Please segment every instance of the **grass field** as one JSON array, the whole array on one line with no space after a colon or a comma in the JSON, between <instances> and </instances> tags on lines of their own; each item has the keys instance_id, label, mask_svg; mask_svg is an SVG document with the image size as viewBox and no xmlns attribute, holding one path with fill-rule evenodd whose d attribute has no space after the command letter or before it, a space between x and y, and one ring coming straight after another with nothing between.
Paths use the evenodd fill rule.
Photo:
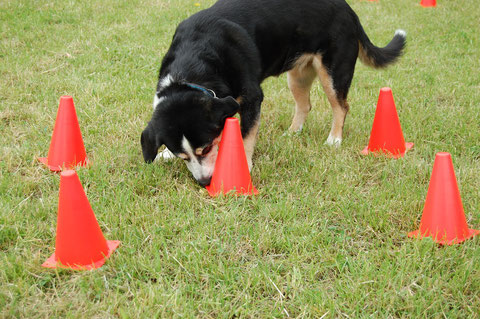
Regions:
<instances>
[{"instance_id":1,"label":"grass field","mask_svg":"<svg viewBox=\"0 0 480 319\"><path fill-rule=\"evenodd\" d=\"M265 95L259 139L254 157L253 180L261 195L253 198L210 198L194 181L182 161L144 165L140 145L140 134L151 116L151 106L160 61L179 21L214 2L210 0L48 1L2 0L0 4L0 317L37 318L153 318L183 317L220 318L320 318L476 318L480 317L480 237L452 247L440 247L429 240L418 241L407 238L406 233L418 228L436 151L451 152L469 226L480 230L480 41L479 34L480 8L475 0L454 1L438 0L438 8L421 8L417 0L348 1L359 16L371 40L380 47L387 43L399 27L407 31L408 47L399 63L385 70L372 70L358 63L349 98L351 110L347 118L343 146L337 150L323 144L330 130L331 110L318 82L311 97L314 107L301 135L283 136L293 116L293 102L284 76L268 79L263 85ZM123 242L101 269L85 272L47 270L39 266L54 252L59 178L40 165L35 158L47 155L60 95L73 95L88 156L94 164L89 169L81 168L77 171L106 238ZM404 159L364 157L358 153L367 145L379 90L384 85L392 88L406 141L416 144Z\"/></svg>"}]
</instances>

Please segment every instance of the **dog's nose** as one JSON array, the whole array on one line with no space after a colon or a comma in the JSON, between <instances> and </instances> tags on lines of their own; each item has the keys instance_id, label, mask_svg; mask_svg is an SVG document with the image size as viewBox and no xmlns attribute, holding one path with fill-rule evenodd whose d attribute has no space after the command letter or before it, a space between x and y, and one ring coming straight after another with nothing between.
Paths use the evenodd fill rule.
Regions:
<instances>
[{"instance_id":1,"label":"dog's nose","mask_svg":"<svg viewBox=\"0 0 480 319\"><path fill-rule=\"evenodd\" d=\"M208 178L202 178L198 180L197 180L200 185L204 187L210 184L211 180L211 177L206 177Z\"/></svg>"}]
</instances>

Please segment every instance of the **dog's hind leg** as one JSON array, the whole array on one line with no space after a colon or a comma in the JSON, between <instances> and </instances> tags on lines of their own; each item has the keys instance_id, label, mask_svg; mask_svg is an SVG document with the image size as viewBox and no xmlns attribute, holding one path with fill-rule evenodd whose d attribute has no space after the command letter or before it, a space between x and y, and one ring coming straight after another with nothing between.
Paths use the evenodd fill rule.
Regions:
<instances>
[{"instance_id":1,"label":"dog's hind leg","mask_svg":"<svg viewBox=\"0 0 480 319\"><path fill-rule=\"evenodd\" d=\"M316 76L316 72L312 65L313 57L312 55L306 55L299 58L295 64L294 68L287 72L287 79L289 88L292 93L296 104L295 107L295 114L289 129L290 132L297 132L301 131L304 123L308 114L311 109L310 94L310 90L313 82Z\"/></svg>"},{"instance_id":2,"label":"dog's hind leg","mask_svg":"<svg viewBox=\"0 0 480 319\"><path fill-rule=\"evenodd\" d=\"M347 102L347 96L353 75L356 56L353 59L353 65L350 59L341 60L341 57L338 57L337 63L330 63L336 66L333 68L329 68L329 66L324 64L321 56L317 55L313 61L313 65L320 79L322 86L330 104L331 104L333 116L332 127L326 142L326 144L338 147L341 145L343 133L344 122L349 109L349 106Z\"/></svg>"}]
</instances>

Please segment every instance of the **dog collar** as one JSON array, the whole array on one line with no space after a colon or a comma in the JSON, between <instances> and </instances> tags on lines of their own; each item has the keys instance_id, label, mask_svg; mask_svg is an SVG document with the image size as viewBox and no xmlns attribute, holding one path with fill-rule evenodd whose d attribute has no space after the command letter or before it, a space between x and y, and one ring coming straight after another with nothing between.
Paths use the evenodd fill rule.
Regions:
<instances>
[{"instance_id":1,"label":"dog collar","mask_svg":"<svg viewBox=\"0 0 480 319\"><path fill-rule=\"evenodd\" d=\"M217 98L217 97L214 91L212 90L199 85L191 83L182 83L189 87L203 92L211 96L212 97Z\"/></svg>"}]
</instances>

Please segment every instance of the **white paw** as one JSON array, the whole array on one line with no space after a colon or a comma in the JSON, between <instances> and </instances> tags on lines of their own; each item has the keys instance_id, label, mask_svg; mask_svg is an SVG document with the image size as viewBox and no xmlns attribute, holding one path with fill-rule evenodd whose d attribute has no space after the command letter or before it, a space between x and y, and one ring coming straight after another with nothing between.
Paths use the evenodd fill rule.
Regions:
<instances>
[{"instance_id":1,"label":"white paw","mask_svg":"<svg viewBox=\"0 0 480 319\"><path fill-rule=\"evenodd\" d=\"M342 138L338 137L335 137L330 134L327 139L325 143L325 144L336 147L340 147L342 142Z\"/></svg>"},{"instance_id":2,"label":"white paw","mask_svg":"<svg viewBox=\"0 0 480 319\"><path fill-rule=\"evenodd\" d=\"M395 32L395 35L400 35L401 37L406 38L407 33L405 33L407 32L401 29L397 29Z\"/></svg>"},{"instance_id":3,"label":"white paw","mask_svg":"<svg viewBox=\"0 0 480 319\"><path fill-rule=\"evenodd\" d=\"M162 152L158 153L155 159L155 161L162 160L167 161L172 159L176 157L168 148L165 148Z\"/></svg>"}]
</instances>

